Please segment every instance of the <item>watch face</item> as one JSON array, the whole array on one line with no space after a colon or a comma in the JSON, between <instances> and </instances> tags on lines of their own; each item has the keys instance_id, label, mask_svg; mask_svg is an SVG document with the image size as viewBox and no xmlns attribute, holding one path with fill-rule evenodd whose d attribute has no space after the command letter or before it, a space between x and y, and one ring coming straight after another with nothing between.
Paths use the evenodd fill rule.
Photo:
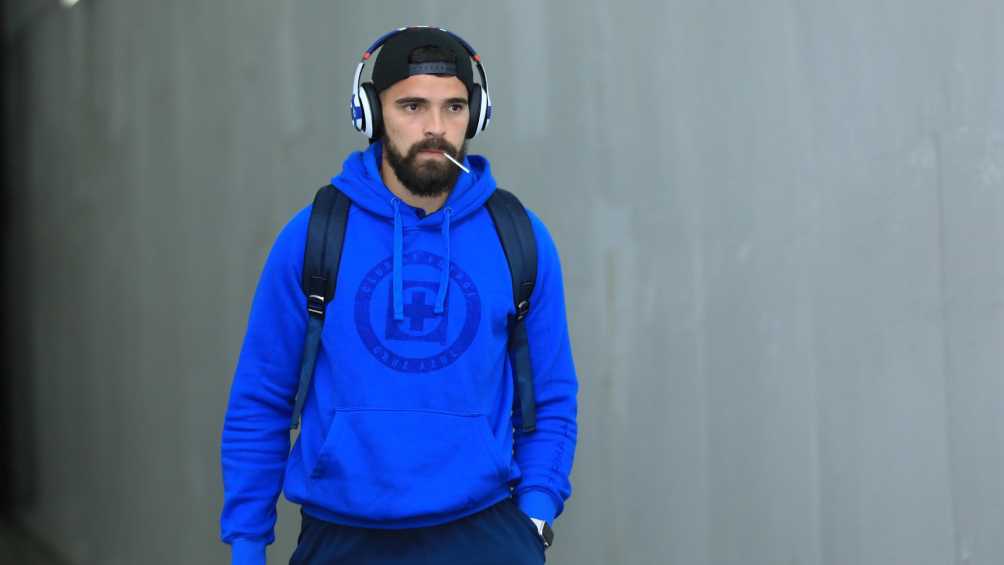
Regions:
<instances>
[{"instance_id":1,"label":"watch face","mask_svg":"<svg viewBox=\"0 0 1004 565\"><path fill-rule=\"evenodd\" d=\"M554 535L553 531L545 521L543 528L542 533L545 544L545 547L549 547L553 544Z\"/></svg>"}]
</instances>

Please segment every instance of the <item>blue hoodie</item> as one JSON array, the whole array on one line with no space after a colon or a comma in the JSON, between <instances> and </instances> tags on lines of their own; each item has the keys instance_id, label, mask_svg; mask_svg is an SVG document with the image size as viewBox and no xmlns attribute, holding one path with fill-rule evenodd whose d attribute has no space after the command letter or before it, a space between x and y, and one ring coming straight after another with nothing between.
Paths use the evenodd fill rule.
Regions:
<instances>
[{"instance_id":1,"label":"blue hoodie","mask_svg":"<svg viewBox=\"0 0 1004 565\"><path fill-rule=\"evenodd\" d=\"M288 430L306 329L306 305L300 282L310 205L297 213L277 236L258 282L233 382L223 430L221 454L225 493L220 536L233 547L233 563L265 563L265 546L274 540L275 504L281 489L311 517L355 527L399 529L442 524L473 514L512 496L527 515L553 523L571 492L569 478L576 441L577 380L568 337L560 263L553 241L542 222L530 212L538 247L538 275L527 323L537 402L537 430L529 435L519 432L520 418L507 351L507 318L514 310L508 265L491 218L483 205L495 188L487 159L473 154L463 161L472 173L462 173L443 207L430 215L395 198L380 176L381 143L373 143L366 151L352 153L332 182L353 200L334 300L328 306L313 380L303 409L301 430L290 452Z\"/></svg>"}]
</instances>

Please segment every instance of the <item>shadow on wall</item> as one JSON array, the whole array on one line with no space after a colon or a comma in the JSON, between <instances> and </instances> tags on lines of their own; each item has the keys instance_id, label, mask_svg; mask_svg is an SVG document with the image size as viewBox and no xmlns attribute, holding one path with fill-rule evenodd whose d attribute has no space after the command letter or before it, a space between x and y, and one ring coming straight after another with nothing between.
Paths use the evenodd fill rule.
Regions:
<instances>
[{"instance_id":1,"label":"shadow on wall","mask_svg":"<svg viewBox=\"0 0 1004 565\"><path fill-rule=\"evenodd\" d=\"M16 137L27 130L21 122L27 118L12 110L19 101L9 99L24 95L18 88L4 88L0 94L0 130L3 136L3 157L0 161L0 276L0 384L0 516L10 516L14 509L30 506L38 494L34 487L38 461L32 430L35 385L32 381L29 348L32 322L16 305L29 295L31 288L31 263L40 259L29 257L21 250L26 240L25 226L15 213L18 208L19 187L25 186L24 170L19 165L25 162L26 144ZM18 57L4 57L2 70L4 76L17 76ZM8 2L0 2L0 13L7 14ZM6 552L0 551L0 561L7 557Z\"/></svg>"},{"instance_id":2,"label":"shadow on wall","mask_svg":"<svg viewBox=\"0 0 1004 565\"><path fill-rule=\"evenodd\" d=\"M29 117L14 108L24 108L25 90L9 85L23 85L24 81L10 78L22 76L22 57L8 56L2 59L0 70L7 84L0 91L0 134L3 140L0 164L0 565L64 565L68 563L13 517L33 506L41 496L37 483L39 461L34 429L37 385L34 381L30 345L34 321L24 309L15 307L31 295L33 264L44 261L44 257L32 257L23 251L28 234L27 227L15 211L25 207L18 199L24 197L26 153L25 122ZM9 42L17 42L17 22L24 22L28 14L39 7L25 9L29 4L0 0L0 11L6 51L15 54L19 49L6 50ZM13 22L6 17L16 13L19 17Z\"/></svg>"}]
</instances>

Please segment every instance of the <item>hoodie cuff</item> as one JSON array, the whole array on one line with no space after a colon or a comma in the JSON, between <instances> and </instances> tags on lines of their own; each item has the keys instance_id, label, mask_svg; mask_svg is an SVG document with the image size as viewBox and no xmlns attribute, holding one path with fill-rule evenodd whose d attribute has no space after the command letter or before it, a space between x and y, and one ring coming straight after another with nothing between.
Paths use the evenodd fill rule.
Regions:
<instances>
[{"instance_id":1,"label":"hoodie cuff","mask_svg":"<svg viewBox=\"0 0 1004 565\"><path fill-rule=\"evenodd\" d=\"M519 495L517 501L517 506L526 514L530 517L540 519L545 521L552 526L555 516L556 508L551 496L544 492L537 490L529 490Z\"/></svg>"},{"instance_id":2,"label":"hoodie cuff","mask_svg":"<svg viewBox=\"0 0 1004 565\"><path fill-rule=\"evenodd\" d=\"M232 565L266 565L266 543L263 541L258 541L238 539L231 544Z\"/></svg>"}]
</instances>

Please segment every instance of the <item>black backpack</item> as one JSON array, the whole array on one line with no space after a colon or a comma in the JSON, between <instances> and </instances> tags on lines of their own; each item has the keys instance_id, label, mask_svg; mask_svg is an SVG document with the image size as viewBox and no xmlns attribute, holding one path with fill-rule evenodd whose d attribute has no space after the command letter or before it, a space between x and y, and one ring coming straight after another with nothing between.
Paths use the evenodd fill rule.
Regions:
<instances>
[{"instance_id":1,"label":"black backpack","mask_svg":"<svg viewBox=\"0 0 1004 565\"><path fill-rule=\"evenodd\" d=\"M297 429L308 388L313 374L324 318L326 304L330 303L334 295L347 221L350 199L330 183L319 189L315 197L309 221L301 284L302 289L307 298L308 323L299 379L290 428ZM492 218L508 262L512 278L513 298L516 313L508 318L509 335L508 346L522 418L522 431L528 433L535 430L535 404L532 369L529 356L529 345L524 321L530 309L529 299L535 286L537 265L536 241L528 214L516 196L498 187L485 204Z\"/></svg>"}]
</instances>

